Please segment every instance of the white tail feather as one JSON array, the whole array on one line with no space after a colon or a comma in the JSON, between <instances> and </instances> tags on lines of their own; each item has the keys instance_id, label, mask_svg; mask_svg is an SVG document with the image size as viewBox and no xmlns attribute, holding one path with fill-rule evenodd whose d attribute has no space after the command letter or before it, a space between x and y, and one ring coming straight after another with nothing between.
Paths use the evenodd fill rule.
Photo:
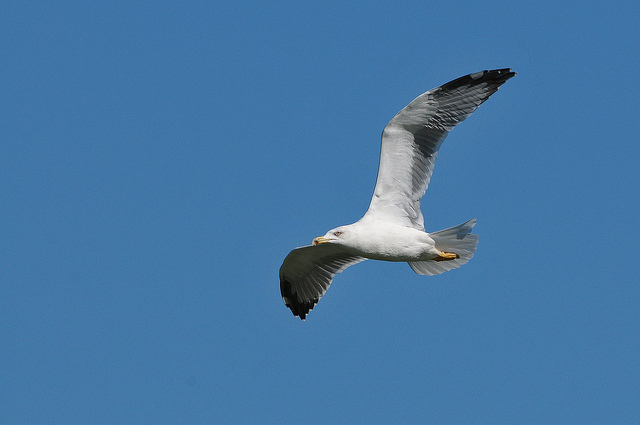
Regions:
<instances>
[{"instance_id":1,"label":"white tail feather","mask_svg":"<svg viewBox=\"0 0 640 425\"><path fill-rule=\"evenodd\" d=\"M408 263L417 274L426 275L437 275L453 269L458 268L469 261L473 256L476 250L478 241L478 235L470 233L476 222L475 218L462 224L446 229L429 234L436 244L436 248L445 252L452 252L458 254L460 257L454 260L442 261L421 261Z\"/></svg>"}]
</instances>

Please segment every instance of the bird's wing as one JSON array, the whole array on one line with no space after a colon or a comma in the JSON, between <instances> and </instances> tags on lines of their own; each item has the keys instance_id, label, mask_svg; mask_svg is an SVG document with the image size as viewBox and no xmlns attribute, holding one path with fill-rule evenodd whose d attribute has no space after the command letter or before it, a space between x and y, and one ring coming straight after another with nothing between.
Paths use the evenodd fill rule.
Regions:
<instances>
[{"instance_id":1,"label":"bird's wing","mask_svg":"<svg viewBox=\"0 0 640 425\"><path fill-rule=\"evenodd\" d=\"M342 247L332 244L321 244L314 246L306 246L294 249L286 257L280 269L280 284L281 292L285 305L290 308L293 314L305 320L306 315L318 302L328 289L336 273L340 273L348 267L365 260L366 258L347 253Z\"/></svg>"},{"instance_id":2,"label":"bird's wing","mask_svg":"<svg viewBox=\"0 0 640 425\"><path fill-rule=\"evenodd\" d=\"M424 224L419 202L427 188L431 177L439 148L450 130L465 119L495 92L502 84L515 75L511 68L478 72L459 78L427 92L419 96L397 114L383 130L379 170L373 197L365 217L391 221L410 227L424 230Z\"/></svg>"}]
</instances>

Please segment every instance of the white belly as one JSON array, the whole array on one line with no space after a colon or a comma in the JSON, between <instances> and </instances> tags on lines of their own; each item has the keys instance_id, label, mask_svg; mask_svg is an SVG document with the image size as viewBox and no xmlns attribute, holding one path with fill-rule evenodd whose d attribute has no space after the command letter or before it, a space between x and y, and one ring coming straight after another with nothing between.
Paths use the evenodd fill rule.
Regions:
<instances>
[{"instance_id":1,"label":"white belly","mask_svg":"<svg viewBox=\"0 0 640 425\"><path fill-rule=\"evenodd\" d=\"M404 262L411 261L429 260L434 258L441 252L436 249L434 240L425 232L415 229L394 225L385 224L387 225L369 226L364 226L358 229L360 243L355 247L360 255L371 259L389 261L400 261Z\"/></svg>"}]
</instances>

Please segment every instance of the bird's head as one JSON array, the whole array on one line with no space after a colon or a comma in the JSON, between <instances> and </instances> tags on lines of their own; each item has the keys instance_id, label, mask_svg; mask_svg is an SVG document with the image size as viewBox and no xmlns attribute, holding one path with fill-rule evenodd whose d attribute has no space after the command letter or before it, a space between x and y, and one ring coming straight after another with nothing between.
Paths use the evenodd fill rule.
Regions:
<instances>
[{"instance_id":1,"label":"bird's head","mask_svg":"<svg viewBox=\"0 0 640 425\"><path fill-rule=\"evenodd\" d=\"M313 240L313 245L316 245L328 243L333 243L343 245L348 245L348 242L353 233L351 227L352 226L342 226L333 229L329 231L323 236L318 237Z\"/></svg>"}]
</instances>

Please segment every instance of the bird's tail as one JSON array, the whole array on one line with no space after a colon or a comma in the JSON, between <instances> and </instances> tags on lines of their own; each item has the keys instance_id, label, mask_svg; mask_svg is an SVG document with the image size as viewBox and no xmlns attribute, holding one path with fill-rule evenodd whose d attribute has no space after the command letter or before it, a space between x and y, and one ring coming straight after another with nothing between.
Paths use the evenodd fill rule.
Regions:
<instances>
[{"instance_id":1,"label":"bird's tail","mask_svg":"<svg viewBox=\"0 0 640 425\"><path fill-rule=\"evenodd\" d=\"M409 262L409 264L416 273L423 275L436 275L459 267L468 262L473 256L476 250L478 241L478 235L470 233L476 222L475 218L462 224L446 229L429 234L436 244L436 248L445 252L454 252L460 257L454 260L442 261L431 260L427 261Z\"/></svg>"}]
</instances>

